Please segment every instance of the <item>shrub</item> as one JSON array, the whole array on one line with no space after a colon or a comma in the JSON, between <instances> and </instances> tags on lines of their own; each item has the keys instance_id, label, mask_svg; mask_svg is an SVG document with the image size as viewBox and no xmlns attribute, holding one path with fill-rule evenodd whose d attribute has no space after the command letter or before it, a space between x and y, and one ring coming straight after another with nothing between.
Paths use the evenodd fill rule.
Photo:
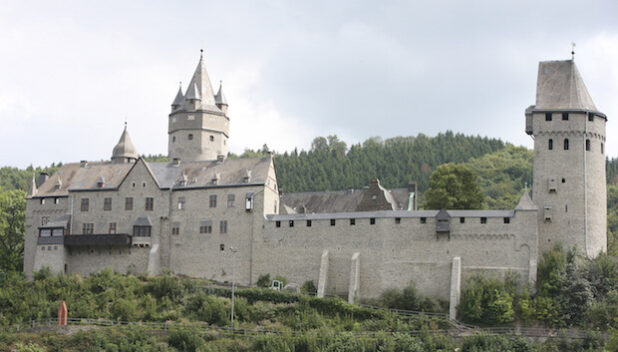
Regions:
<instances>
[{"instance_id":1,"label":"shrub","mask_svg":"<svg viewBox=\"0 0 618 352\"><path fill-rule=\"evenodd\" d=\"M175 330L170 333L167 341L169 345L181 351L188 352L194 352L204 345L203 339L196 332L189 330Z\"/></svg>"},{"instance_id":2,"label":"shrub","mask_svg":"<svg viewBox=\"0 0 618 352\"><path fill-rule=\"evenodd\" d=\"M494 279L489 279L479 276L474 276L469 280L467 285L462 291L458 312L461 318L466 322L488 324L498 324L511 322L514 318L513 303L513 298L506 290L503 283Z\"/></svg>"},{"instance_id":3,"label":"shrub","mask_svg":"<svg viewBox=\"0 0 618 352\"><path fill-rule=\"evenodd\" d=\"M301 292L305 294L316 294L317 292L317 288L312 280L307 280L309 281L305 281L301 287Z\"/></svg>"},{"instance_id":4,"label":"shrub","mask_svg":"<svg viewBox=\"0 0 618 352\"><path fill-rule=\"evenodd\" d=\"M264 274L259 276L257 281L256 283L258 287L263 287L265 288L270 287L271 283L271 281L270 274Z\"/></svg>"},{"instance_id":5,"label":"shrub","mask_svg":"<svg viewBox=\"0 0 618 352\"><path fill-rule=\"evenodd\" d=\"M46 280L52 277L53 275L50 268L48 266L44 266L39 270L34 273L34 280L37 281L41 281Z\"/></svg>"}]
</instances>

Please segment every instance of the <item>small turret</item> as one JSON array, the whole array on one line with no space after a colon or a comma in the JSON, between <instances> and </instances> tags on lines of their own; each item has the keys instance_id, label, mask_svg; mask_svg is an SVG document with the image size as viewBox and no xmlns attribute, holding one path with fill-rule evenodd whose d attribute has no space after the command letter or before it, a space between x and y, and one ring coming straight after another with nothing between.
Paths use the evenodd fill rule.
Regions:
<instances>
[{"instance_id":1,"label":"small turret","mask_svg":"<svg viewBox=\"0 0 618 352\"><path fill-rule=\"evenodd\" d=\"M201 101L199 90L196 83L194 83L189 86L185 99L187 102L187 106L188 110L195 110L199 109L200 105L200 99Z\"/></svg>"},{"instance_id":2,"label":"small turret","mask_svg":"<svg viewBox=\"0 0 618 352\"><path fill-rule=\"evenodd\" d=\"M125 121L124 130L118 142L113 150L112 158L112 162L117 163L131 163L136 161L138 157L137 151L132 142L130 138L127 129L127 125Z\"/></svg>"},{"instance_id":3,"label":"small turret","mask_svg":"<svg viewBox=\"0 0 618 352\"><path fill-rule=\"evenodd\" d=\"M228 109L228 105L227 100L223 92L222 87L222 81L220 81L220 84L219 89L216 95L215 96L215 103L217 107L227 115Z\"/></svg>"},{"instance_id":4,"label":"small turret","mask_svg":"<svg viewBox=\"0 0 618 352\"><path fill-rule=\"evenodd\" d=\"M182 87L181 82L179 88L179 89L177 94L172 104L171 103L172 111L172 112L180 108L181 107L184 100L184 96L182 92Z\"/></svg>"}]
</instances>

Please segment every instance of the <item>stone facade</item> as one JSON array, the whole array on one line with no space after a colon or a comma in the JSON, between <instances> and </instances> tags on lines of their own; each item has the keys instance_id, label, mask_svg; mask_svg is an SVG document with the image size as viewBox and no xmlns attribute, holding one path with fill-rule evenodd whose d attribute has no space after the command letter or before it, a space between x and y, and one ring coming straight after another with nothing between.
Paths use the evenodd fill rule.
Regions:
<instances>
[{"instance_id":1,"label":"stone facade","mask_svg":"<svg viewBox=\"0 0 618 352\"><path fill-rule=\"evenodd\" d=\"M261 274L282 275L298 285L313 280L320 296L336 294L347 297L350 302L377 296L387 288L403 288L413 281L420 292L450 301L453 317L461 287L471 275L479 274L501 278L509 271L518 273L524 281L535 282L539 253L557 241L580 249L580 253L591 256L606 249L605 171L604 167L605 116L594 108L582 82L570 82L571 91L562 92L556 84L565 75L581 80L573 62L540 63L537 105L526 110L526 132L536 137L532 199L527 191L515 210L416 210L416 187L387 191L375 179L367 190L280 195L272 157L226 160L229 127L228 106L221 88L214 96L202 58L185 94L180 88L169 116L169 152L172 162L150 164L138 156L125 129L110 162L65 164L55 175L33 184L27 202L24 269L28 278L45 266L57 273L80 273L85 275L109 267L120 272L159 274L164 269L178 274L253 285ZM561 96L567 93L577 98L565 103Z\"/></svg>"}]
</instances>

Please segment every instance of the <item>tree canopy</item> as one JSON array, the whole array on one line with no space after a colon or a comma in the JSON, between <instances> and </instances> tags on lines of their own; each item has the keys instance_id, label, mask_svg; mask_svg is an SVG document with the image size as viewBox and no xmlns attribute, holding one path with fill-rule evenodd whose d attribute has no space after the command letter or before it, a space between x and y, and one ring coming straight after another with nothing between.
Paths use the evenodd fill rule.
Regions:
<instances>
[{"instance_id":1,"label":"tree canopy","mask_svg":"<svg viewBox=\"0 0 618 352\"><path fill-rule=\"evenodd\" d=\"M466 166L462 164L447 163L437 167L430 177L429 188L425 193L424 198L424 209L482 209L484 206L484 197L477 183L475 174Z\"/></svg>"}]
</instances>

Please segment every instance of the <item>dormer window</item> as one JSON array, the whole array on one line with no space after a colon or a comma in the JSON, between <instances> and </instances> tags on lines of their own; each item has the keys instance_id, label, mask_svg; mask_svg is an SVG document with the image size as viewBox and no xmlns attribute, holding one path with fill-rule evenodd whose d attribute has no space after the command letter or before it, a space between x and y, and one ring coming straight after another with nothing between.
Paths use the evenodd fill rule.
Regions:
<instances>
[{"instance_id":1,"label":"dormer window","mask_svg":"<svg viewBox=\"0 0 618 352\"><path fill-rule=\"evenodd\" d=\"M219 182L221 177L220 173L216 173L214 177L212 179L212 183L213 185L217 185Z\"/></svg>"},{"instance_id":2,"label":"dormer window","mask_svg":"<svg viewBox=\"0 0 618 352\"><path fill-rule=\"evenodd\" d=\"M105 183L105 180L102 176L97 182L97 188L101 188L103 187Z\"/></svg>"}]
</instances>

